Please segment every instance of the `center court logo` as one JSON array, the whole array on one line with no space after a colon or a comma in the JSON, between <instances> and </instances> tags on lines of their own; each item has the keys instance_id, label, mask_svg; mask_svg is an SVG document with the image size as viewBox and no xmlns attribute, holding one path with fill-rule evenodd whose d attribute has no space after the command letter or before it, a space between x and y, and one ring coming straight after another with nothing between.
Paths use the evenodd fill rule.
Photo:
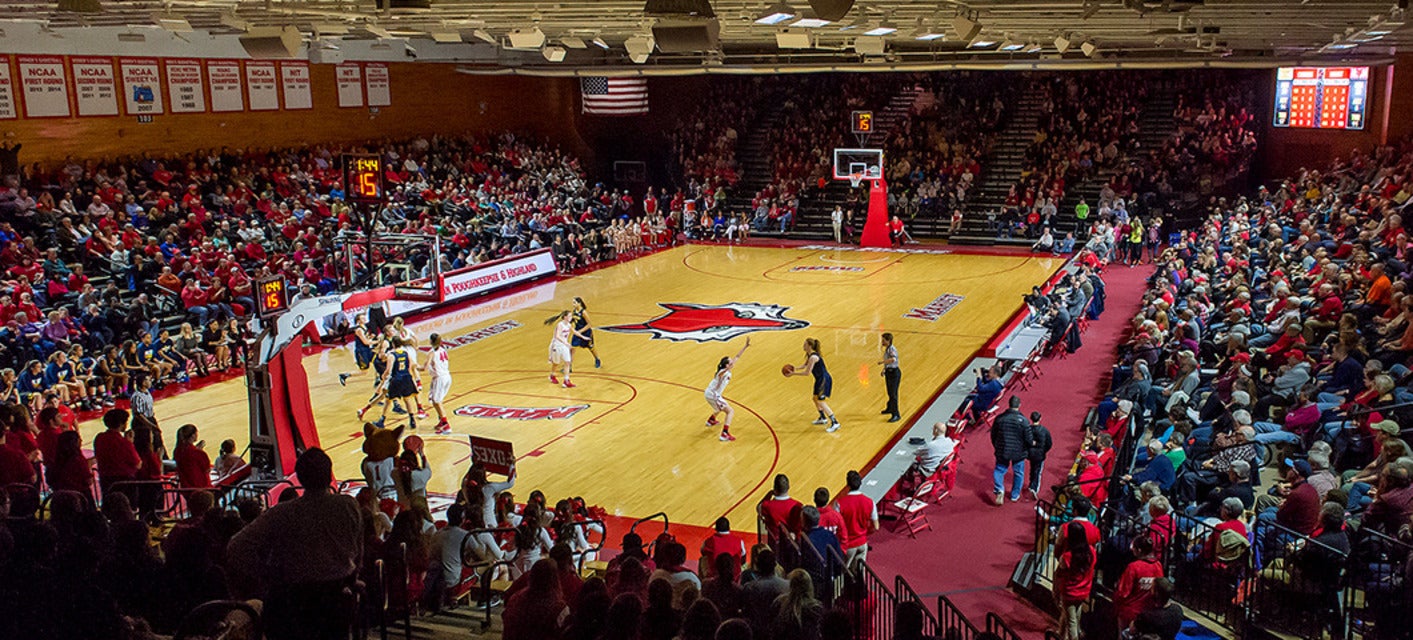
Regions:
<instances>
[{"instance_id":1,"label":"center court logo","mask_svg":"<svg viewBox=\"0 0 1413 640\"><path fill-rule=\"evenodd\" d=\"M756 303L733 303L719 305L705 305L690 303L657 303L669 312L643 323L602 327L603 330L624 333L647 333L654 339L665 339L673 341L728 341L740 336L759 331L776 331L800 329L810 326L807 321L785 317L789 307Z\"/></svg>"},{"instance_id":2,"label":"center court logo","mask_svg":"<svg viewBox=\"0 0 1413 640\"><path fill-rule=\"evenodd\" d=\"M454 410L455 414L459 416L478 418L517 420L525 421L530 420L554 420L570 418L591 405L585 404L555 407L509 407L479 404L473 404L460 407Z\"/></svg>"}]
</instances>

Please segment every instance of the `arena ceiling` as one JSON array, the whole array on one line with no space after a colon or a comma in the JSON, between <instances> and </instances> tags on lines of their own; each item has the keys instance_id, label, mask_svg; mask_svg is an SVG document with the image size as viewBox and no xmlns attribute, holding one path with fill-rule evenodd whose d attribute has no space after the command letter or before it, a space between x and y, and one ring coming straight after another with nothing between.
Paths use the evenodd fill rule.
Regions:
<instances>
[{"instance_id":1,"label":"arena ceiling","mask_svg":"<svg viewBox=\"0 0 1413 640\"><path fill-rule=\"evenodd\" d=\"M818 17L809 0L651 0L652 12L643 0L111 0L0 0L0 34L9 22L28 24L57 37L127 28L231 37L271 27L297 28L308 49L334 49L350 41L408 42L427 59L463 62L477 68L701 68L773 65L785 68L835 64L944 64L967 66L1134 64L1273 64L1279 61L1386 57L1413 43L1413 29L1405 28L1407 0L855 0L842 18L809 28L799 21ZM708 51L668 51L661 30L653 40L654 26L699 26L714 21L720 37ZM764 24L761 17L777 13L776 24Z\"/></svg>"}]
</instances>

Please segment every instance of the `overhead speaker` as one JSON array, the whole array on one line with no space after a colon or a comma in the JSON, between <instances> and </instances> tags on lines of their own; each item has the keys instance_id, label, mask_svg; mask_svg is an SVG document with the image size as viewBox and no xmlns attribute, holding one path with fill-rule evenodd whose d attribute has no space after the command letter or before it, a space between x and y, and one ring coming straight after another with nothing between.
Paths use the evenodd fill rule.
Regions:
<instances>
[{"instance_id":1,"label":"overhead speaker","mask_svg":"<svg viewBox=\"0 0 1413 640\"><path fill-rule=\"evenodd\" d=\"M883 37L873 36L861 36L855 39L854 44L855 52L861 55L884 55L886 48L886 42Z\"/></svg>"},{"instance_id":2,"label":"overhead speaker","mask_svg":"<svg viewBox=\"0 0 1413 640\"><path fill-rule=\"evenodd\" d=\"M339 64L344 62L346 57L344 53L341 49L332 49L320 47L311 47L309 51L309 59L311 63L318 64Z\"/></svg>"},{"instance_id":3,"label":"overhead speaker","mask_svg":"<svg viewBox=\"0 0 1413 640\"><path fill-rule=\"evenodd\" d=\"M806 29L794 29L786 28L776 32L777 46L782 49L808 49L813 47L812 36L810 31Z\"/></svg>"},{"instance_id":4,"label":"overhead speaker","mask_svg":"<svg viewBox=\"0 0 1413 640\"><path fill-rule=\"evenodd\" d=\"M654 16L682 17L687 16L706 18L716 17L709 0L646 0L644 11L645 15Z\"/></svg>"},{"instance_id":5,"label":"overhead speaker","mask_svg":"<svg viewBox=\"0 0 1413 640\"><path fill-rule=\"evenodd\" d=\"M848 13L854 4L854 0L809 0L810 7L818 18L835 22L842 20Z\"/></svg>"},{"instance_id":6,"label":"overhead speaker","mask_svg":"<svg viewBox=\"0 0 1413 640\"><path fill-rule=\"evenodd\" d=\"M544 45L546 40L545 34L537 27L533 27L528 29L514 29L508 32L507 36L513 49L538 49Z\"/></svg>"},{"instance_id":7,"label":"overhead speaker","mask_svg":"<svg viewBox=\"0 0 1413 640\"><path fill-rule=\"evenodd\" d=\"M625 50L632 56L640 56L645 59L653 51L655 44L655 39L651 36L641 35L628 38L624 43Z\"/></svg>"},{"instance_id":8,"label":"overhead speaker","mask_svg":"<svg viewBox=\"0 0 1413 640\"><path fill-rule=\"evenodd\" d=\"M296 57L301 45L302 37L300 32L297 28L290 26L284 27L262 27L252 28L250 32L239 36L240 43L250 57L257 59L290 59Z\"/></svg>"},{"instance_id":9,"label":"overhead speaker","mask_svg":"<svg viewBox=\"0 0 1413 640\"><path fill-rule=\"evenodd\" d=\"M666 53L682 53L711 51L719 49L719 39L720 25L716 19L677 21L659 20L652 28L653 38L659 51Z\"/></svg>"},{"instance_id":10,"label":"overhead speaker","mask_svg":"<svg viewBox=\"0 0 1413 640\"><path fill-rule=\"evenodd\" d=\"M953 29L957 32L959 40L968 42L975 38L980 32L982 27L980 23L974 21L964 16L957 16L952 23Z\"/></svg>"},{"instance_id":11,"label":"overhead speaker","mask_svg":"<svg viewBox=\"0 0 1413 640\"><path fill-rule=\"evenodd\" d=\"M567 51L564 47L558 46L546 46L540 51L545 59L550 62L561 62L566 58Z\"/></svg>"}]
</instances>

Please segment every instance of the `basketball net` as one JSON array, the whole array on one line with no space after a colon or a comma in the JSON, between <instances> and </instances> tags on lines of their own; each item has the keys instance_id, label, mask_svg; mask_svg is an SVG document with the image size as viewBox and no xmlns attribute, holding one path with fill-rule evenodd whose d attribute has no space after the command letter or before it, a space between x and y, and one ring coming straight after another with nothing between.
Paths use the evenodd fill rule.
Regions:
<instances>
[{"instance_id":1,"label":"basketball net","mask_svg":"<svg viewBox=\"0 0 1413 640\"><path fill-rule=\"evenodd\" d=\"M858 188L862 184L864 177L862 173L850 173L849 176L849 180L851 184L852 188Z\"/></svg>"}]
</instances>

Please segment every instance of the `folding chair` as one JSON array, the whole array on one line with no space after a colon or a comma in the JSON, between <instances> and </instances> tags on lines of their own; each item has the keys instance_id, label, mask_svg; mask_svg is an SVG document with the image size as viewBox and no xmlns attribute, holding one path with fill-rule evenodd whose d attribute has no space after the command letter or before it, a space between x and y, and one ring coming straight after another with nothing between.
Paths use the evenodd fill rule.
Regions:
<instances>
[{"instance_id":1,"label":"folding chair","mask_svg":"<svg viewBox=\"0 0 1413 640\"><path fill-rule=\"evenodd\" d=\"M885 503L885 510L896 512L898 522L893 531L906 528L910 538L915 538L918 531L931 529L930 523L923 511L929 504L927 497L936 491L937 481L929 479L918 485L911 495L890 503Z\"/></svg>"}]
</instances>

